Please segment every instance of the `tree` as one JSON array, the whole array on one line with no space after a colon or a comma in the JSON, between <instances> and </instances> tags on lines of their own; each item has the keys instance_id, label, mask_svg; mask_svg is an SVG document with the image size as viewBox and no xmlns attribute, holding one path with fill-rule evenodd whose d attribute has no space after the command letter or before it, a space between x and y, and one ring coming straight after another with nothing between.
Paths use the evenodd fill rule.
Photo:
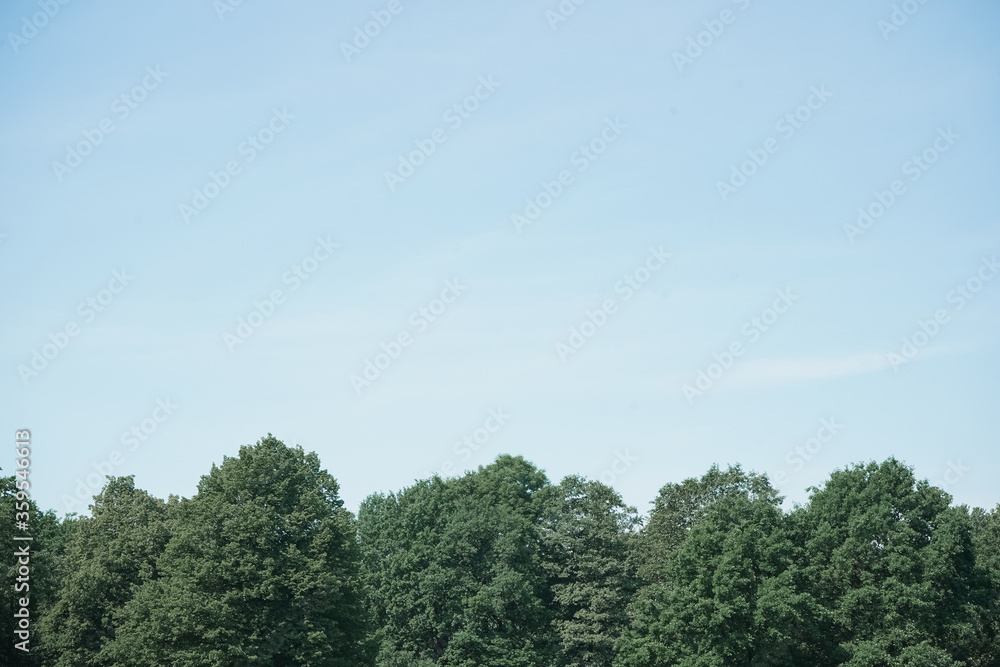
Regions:
<instances>
[{"instance_id":1,"label":"tree","mask_svg":"<svg viewBox=\"0 0 1000 667\"><path fill-rule=\"evenodd\" d=\"M60 522L52 511L42 512L34 501L17 499L19 481L24 489L24 481L14 476L0 477L0 543L6 551L0 570L3 580L0 590L0 608L3 612L0 630L4 639L0 649L0 665L42 665L38 652L40 636L39 620L52 605L59 585L58 566L67 535L72 530L72 522ZM13 616L15 609L20 609L19 600L28 598L30 636L27 653L16 648L14 643L21 640L14 635L19 620ZM14 557L14 552L27 547L29 572L25 578L18 571L21 556ZM22 532L16 528L17 512L28 511L27 530ZM31 541L14 541L15 533L21 536L31 536Z\"/></svg>"},{"instance_id":2,"label":"tree","mask_svg":"<svg viewBox=\"0 0 1000 667\"><path fill-rule=\"evenodd\" d=\"M410 664L432 663L446 648L451 626L455 625L456 605L448 600L448 574L443 563L437 562L437 547L443 536L443 527L450 509L443 480L435 478L414 485L395 494L369 496L361 505L358 518L358 530L363 563L363 581L367 594L374 631L371 639L378 650L378 666L403 667Z\"/></svg>"},{"instance_id":3,"label":"tree","mask_svg":"<svg viewBox=\"0 0 1000 667\"><path fill-rule=\"evenodd\" d=\"M359 558L352 515L342 508L337 482L320 466L317 455L284 445L270 434L255 445L242 447L237 458L227 457L200 480L197 496L177 504L175 531L157 565L161 577L146 583L122 612L123 625L109 651L116 665L235 666L258 665L288 665L350 667L367 664L363 641L366 628L358 579Z\"/></svg>"},{"instance_id":4,"label":"tree","mask_svg":"<svg viewBox=\"0 0 1000 667\"><path fill-rule=\"evenodd\" d=\"M166 545L169 535L166 519L166 504L134 486L133 476L110 478L91 506L92 516L77 519L59 568L61 584L55 602L42 617L40 625L41 651L47 664L56 667L94 666L110 664L104 649L114 639L121 622L120 614L140 585L157 577L156 561Z\"/></svg>"},{"instance_id":5,"label":"tree","mask_svg":"<svg viewBox=\"0 0 1000 667\"><path fill-rule=\"evenodd\" d=\"M958 666L969 660L981 639L978 580L971 534L971 522L964 509L949 507L951 496L923 481L916 482L911 470L893 458L879 464L858 465L834 472L822 488L813 489L808 505L794 513L793 518L803 550L803 571L811 594L823 610L821 640L812 647L813 665L932 667Z\"/></svg>"},{"instance_id":6,"label":"tree","mask_svg":"<svg viewBox=\"0 0 1000 667\"><path fill-rule=\"evenodd\" d=\"M12 539L15 535L15 517L17 500L16 495L17 491L15 477L3 475L0 479L0 544L4 546L5 556L0 569L3 574L3 581L0 587L0 610L2 610L2 619L0 626L4 640L0 650L4 665L28 664L31 655L26 656L14 646L15 632L18 620L13 616L15 609L19 607L17 600L26 593L23 589L19 592L15 590L15 582L18 575L16 559L8 558L6 552L13 552L16 542Z\"/></svg>"},{"instance_id":7,"label":"tree","mask_svg":"<svg viewBox=\"0 0 1000 667\"><path fill-rule=\"evenodd\" d=\"M437 477L420 482L395 494L370 496L359 511L359 533L364 557L365 579L377 628L373 637L378 646L378 663L381 667L428 664L462 667L539 667L550 664L553 643L545 575L540 558L538 528L542 508L535 495L548 484L544 474L520 457L501 456L492 464L458 479L443 480Z\"/></svg>"},{"instance_id":8,"label":"tree","mask_svg":"<svg viewBox=\"0 0 1000 667\"><path fill-rule=\"evenodd\" d=\"M766 476L753 472L745 473L739 465L729 467L724 471L714 464L702 478L689 478L680 483L669 483L663 486L654 502L649 518L636 545L633 557L635 566L644 583L651 584L662 582L670 555L681 547L692 529L715 503L724 498L738 496L774 502L778 497L778 491L771 486Z\"/></svg>"},{"instance_id":9,"label":"tree","mask_svg":"<svg viewBox=\"0 0 1000 667\"><path fill-rule=\"evenodd\" d=\"M568 667L592 667L611 666L614 644L628 623L626 608L637 588L637 579L626 563L633 532L639 523L635 509L624 504L620 495L611 488L597 481L589 481L577 476L568 476L558 485L542 489L543 516L541 527L542 553L554 610L554 628L559 641L556 665Z\"/></svg>"},{"instance_id":10,"label":"tree","mask_svg":"<svg viewBox=\"0 0 1000 667\"><path fill-rule=\"evenodd\" d=\"M668 483L661 488L646 523L635 540L629 559L642 584L628 611L630 622L629 629L618 643L616 664L627 665L655 664L663 654L665 638L661 635L659 619L665 615L677 574L670 561L684 545L691 534L717 503L726 499L737 498L762 501L773 505L779 502L778 493L770 484L766 476L751 472L744 472L740 466L730 466L724 471L714 465L700 478L689 478L679 483Z\"/></svg>"},{"instance_id":11,"label":"tree","mask_svg":"<svg viewBox=\"0 0 1000 667\"><path fill-rule=\"evenodd\" d=\"M17 478L0 477L0 543L15 544L16 512L30 511L30 592L0 586L0 603L11 609L20 595L31 595L32 652L26 656L7 642L0 650L1 664L64 667L213 666L424 667L1000 667L1000 512L951 506L951 498L894 459L836 470L805 504L786 514L766 477L734 467L662 487L645 527L612 487L573 475L552 486L543 472L521 457L499 456L494 463L458 478L422 480L396 493L372 495L363 502L357 522L343 507L336 480L320 467L319 458L268 436L202 476L194 498L161 501L136 488L131 477L111 478L94 500L91 516L62 520L17 496ZM15 560L0 565L10 581L19 576ZM12 614L0 626L13 637Z\"/></svg>"},{"instance_id":12,"label":"tree","mask_svg":"<svg viewBox=\"0 0 1000 667\"><path fill-rule=\"evenodd\" d=\"M759 494L731 489L697 511L697 518L679 546L668 556L662 583L653 584L633 607L633 625L618 643L617 667L656 667L675 664L682 667L779 666L804 664L799 649L801 635L809 628L814 610L808 595L801 592L792 557L793 551L778 498L769 493Z\"/></svg>"},{"instance_id":13,"label":"tree","mask_svg":"<svg viewBox=\"0 0 1000 667\"><path fill-rule=\"evenodd\" d=\"M976 561L983 577L982 589L986 598L983 603L986 610L984 624L984 635L982 647L970 662L971 667L1000 667L1000 504L991 513L978 507L971 512L971 519L973 530L973 544L976 554Z\"/></svg>"}]
</instances>

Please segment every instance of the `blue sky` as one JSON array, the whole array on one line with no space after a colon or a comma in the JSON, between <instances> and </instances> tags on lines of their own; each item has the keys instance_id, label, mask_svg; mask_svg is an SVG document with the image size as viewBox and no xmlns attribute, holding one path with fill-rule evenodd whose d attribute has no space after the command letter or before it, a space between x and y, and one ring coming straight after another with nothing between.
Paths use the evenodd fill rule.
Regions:
<instances>
[{"instance_id":1,"label":"blue sky","mask_svg":"<svg viewBox=\"0 0 1000 667\"><path fill-rule=\"evenodd\" d=\"M41 506L82 512L90 473L132 474L151 493L191 495L212 463L269 433L319 453L352 510L371 492L397 489L436 471L475 468L502 453L523 454L557 479L574 472L609 481L643 512L661 486L730 462L771 474L792 503L839 466L896 455L965 504L996 505L999 283L991 263L1000 249L997 191L999 6L985 1L795 3L791 2L617 3L589 0L558 21L559 1L451 4L245 1L223 13L211 0L183 0L167 5L17 1L0 8L0 151L0 265L3 365L1 431L33 430L32 489ZM377 35L347 58L343 46L380 16ZM862 233L844 228L883 203L884 211ZM530 224L514 223L528 199L546 205ZM367 362L384 366L370 384L362 383Z\"/></svg>"}]
</instances>

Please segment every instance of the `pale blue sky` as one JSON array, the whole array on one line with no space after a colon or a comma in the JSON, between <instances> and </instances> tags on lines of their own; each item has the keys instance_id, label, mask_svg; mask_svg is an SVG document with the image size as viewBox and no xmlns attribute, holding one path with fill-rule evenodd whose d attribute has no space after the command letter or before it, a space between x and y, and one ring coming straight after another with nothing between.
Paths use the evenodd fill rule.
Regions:
<instances>
[{"instance_id":1,"label":"pale blue sky","mask_svg":"<svg viewBox=\"0 0 1000 667\"><path fill-rule=\"evenodd\" d=\"M993 2L929 0L896 31L883 35L879 20L891 20L893 2L586 2L554 30L545 16L558 1L443 5L406 1L376 38L348 63L340 46L390 3L245 2L220 18L211 0L181 0L167 5L69 2L34 33L22 23L42 10L37 2L8 2L0 11L0 152L0 277L4 379L0 384L0 432L34 431L33 490L41 505L64 511L79 482L119 449L114 474L131 474L151 493L190 495L209 466L268 433L319 453L352 510L371 492L397 489L452 463L457 470L488 463L500 452L523 454L557 479L573 472L609 480L643 512L662 485L732 461L777 476L791 501L847 463L897 455L966 504L996 505L1000 279L990 281L959 311L953 292L1000 250L998 191L1000 8ZM703 396L689 403L681 389L735 341L746 350ZM843 228L898 178L906 189L878 221L850 244ZM223 337L276 288L285 300L250 338L230 352ZM210 205L186 224L178 208L232 160L240 170ZM383 174L440 127L445 141L393 192ZM948 319L915 359L893 370L887 357L941 308ZM615 310L605 325L564 363L555 348L608 298ZM566 169L573 180L533 224L517 232L510 219ZM401 333L413 341L359 396L350 379ZM778 150L725 202L716 184L765 144ZM61 181L53 165L104 121L115 128ZM725 10L729 25L681 72L673 57ZM754 341L742 327L770 307L778 289L791 289L798 300ZM652 246L672 256L629 300L616 284L646 262ZM18 370L72 321L80 331L35 377ZM288 271L314 253L318 236L340 245L298 289ZM177 406L133 452L120 439L168 399ZM951 129L949 148L915 182L904 164ZM582 172L578 148L600 136L608 118L619 124L619 136ZM809 101L813 88L830 93L792 134L775 123ZM433 308L448 279L466 288L423 330L419 308ZM276 109L286 117L272 141L250 161L246 138L269 126ZM498 408L510 417L474 452L465 444ZM844 427L800 462L796 453L831 418ZM479 88L481 98L458 128L444 114ZM100 293L121 269L134 278L118 294ZM91 322L81 301L114 298Z\"/></svg>"}]
</instances>

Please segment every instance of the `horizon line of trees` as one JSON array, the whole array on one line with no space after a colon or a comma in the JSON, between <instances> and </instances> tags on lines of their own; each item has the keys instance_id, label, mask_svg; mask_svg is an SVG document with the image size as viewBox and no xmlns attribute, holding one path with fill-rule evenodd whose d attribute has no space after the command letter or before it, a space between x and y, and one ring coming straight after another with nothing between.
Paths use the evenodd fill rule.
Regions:
<instances>
[{"instance_id":1,"label":"horizon line of trees","mask_svg":"<svg viewBox=\"0 0 1000 667\"><path fill-rule=\"evenodd\" d=\"M337 482L312 454L267 435L203 475L194 497L161 500L134 486L134 477L110 477L85 517L32 510L31 653L16 651L12 613L4 613L2 664L59 667L245 666L388 667L1000 667L1000 507L990 510L959 505L895 458L836 469L804 504L787 511L767 476L732 466L662 487L644 518L609 485L571 474L556 484L524 457L505 455L460 477L424 479L394 493L371 494L355 516L343 507ZM0 477L0 542L13 546L15 496L14 477ZM14 567L10 558L3 559L2 609L14 609Z\"/></svg>"}]
</instances>

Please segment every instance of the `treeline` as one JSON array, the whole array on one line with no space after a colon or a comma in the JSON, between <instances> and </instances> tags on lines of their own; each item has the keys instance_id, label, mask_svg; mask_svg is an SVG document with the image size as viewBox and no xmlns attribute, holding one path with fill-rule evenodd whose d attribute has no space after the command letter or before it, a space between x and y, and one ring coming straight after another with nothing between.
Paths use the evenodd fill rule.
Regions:
<instances>
[{"instance_id":1,"label":"treeline","mask_svg":"<svg viewBox=\"0 0 1000 667\"><path fill-rule=\"evenodd\" d=\"M334 666L341 667L726 667L730 666L993 667L1000 665L1000 512L951 505L951 496L921 480L896 459L837 470L804 506L786 512L766 476L731 467L662 487L646 519L604 483L571 475L557 484L525 459L506 455L459 478L422 480L396 493L371 495L355 517L342 506L336 481L321 466L317 456L268 437L211 469L192 498L160 500L135 487L132 477L109 478L87 517L32 513L31 600L31 653L16 651L13 615L4 614L3 664L54 667ZM13 478L0 478L0 539L12 546L15 507ZM6 556L3 608L14 609L14 565Z\"/></svg>"}]
</instances>

